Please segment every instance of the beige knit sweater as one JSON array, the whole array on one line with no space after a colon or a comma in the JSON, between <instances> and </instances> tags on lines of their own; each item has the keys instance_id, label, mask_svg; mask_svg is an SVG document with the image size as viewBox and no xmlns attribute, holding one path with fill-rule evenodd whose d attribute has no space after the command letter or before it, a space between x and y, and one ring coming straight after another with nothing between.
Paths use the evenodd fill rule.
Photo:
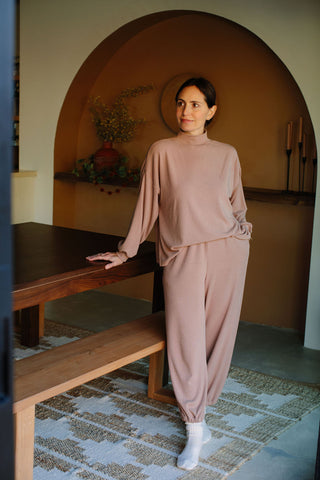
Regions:
<instances>
[{"instance_id":1,"label":"beige knit sweater","mask_svg":"<svg viewBox=\"0 0 320 480\"><path fill-rule=\"evenodd\" d=\"M125 252L129 258L136 254L140 245L147 237L155 224L157 233L156 249L159 265L164 266L185 246L216 240L232 236L241 239L251 238L252 224L246 221L246 207L241 180L241 170L237 152L232 146L208 139L207 133L197 136L180 133L175 137L158 141L151 146L141 171L141 181L139 195L128 233L125 240L119 244L119 251Z\"/></svg>"}]
</instances>

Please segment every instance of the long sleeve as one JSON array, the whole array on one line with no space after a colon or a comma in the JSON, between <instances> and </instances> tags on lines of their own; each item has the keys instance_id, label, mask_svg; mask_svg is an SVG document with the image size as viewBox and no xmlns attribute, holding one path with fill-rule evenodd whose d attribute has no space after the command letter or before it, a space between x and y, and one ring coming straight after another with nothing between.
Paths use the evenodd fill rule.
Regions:
<instances>
[{"instance_id":1,"label":"long sleeve","mask_svg":"<svg viewBox=\"0 0 320 480\"><path fill-rule=\"evenodd\" d=\"M159 200L160 186L159 179L158 158L151 147L144 163L141 169L141 179L139 193L137 202L127 235L124 241L120 242L118 247L120 252L125 252L128 257L132 257L136 255L140 244L145 241L152 229L159 215Z\"/></svg>"},{"instance_id":2,"label":"long sleeve","mask_svg":"<svg viewBox=\"0 0 320 480\"><path fill-rule=\"evenodd\" d=\"M248 234L252 233L252 224L246 220L246 216L247 208L245 200L241 178L241 168L238 156L236 156L236 160L234 168L233 191L230 199L232 206L234 216L239 223L241 227L242 232Z\"/></svg>"}]
</instances>

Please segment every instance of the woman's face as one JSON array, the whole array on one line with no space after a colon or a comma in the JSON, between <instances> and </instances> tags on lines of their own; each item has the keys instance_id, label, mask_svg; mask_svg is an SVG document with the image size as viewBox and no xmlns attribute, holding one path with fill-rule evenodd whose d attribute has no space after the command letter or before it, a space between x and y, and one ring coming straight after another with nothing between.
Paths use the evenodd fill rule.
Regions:
<instances>
[{"instance_id":1,"label":"woman's face","mask_svg":"<svg viewBox=\"0 0 320 480\"><path fill-rule=\"evenodd\" d=\"M217 108L215 105L213 107L209 108L206 102L205 97L201 91L195 86L188 86L181 91L178 98L176 106L176 116L180 130L191 135L199 135L203 133L205 128L205 122L213 117Z\"/></svg>"}]
</instances>

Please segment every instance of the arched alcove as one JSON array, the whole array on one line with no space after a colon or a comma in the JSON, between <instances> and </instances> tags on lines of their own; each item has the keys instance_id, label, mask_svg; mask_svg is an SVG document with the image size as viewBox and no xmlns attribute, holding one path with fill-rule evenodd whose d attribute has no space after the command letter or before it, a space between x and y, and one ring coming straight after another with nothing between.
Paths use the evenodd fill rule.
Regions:
<instances>
[{"instance_id":1,"label":"arched alcove","mask_svg":"<svg viewBox=\"0 0 320 480\"><path fill-rule=\"evenodd\" d=\"M211 79L216 87L219 108L211 134L216 139L234 144L239 152L243 168L244 184L253 187L281 189L285 187L286 159L285 153L286 127L289 120L294 121L296 143L299 117L303 117L305 130L309 138L310 147L313 141L313 130L308 110L303 97L294 79L280 60L262 41L246 29L231 21L209 14L187 11L173 11L150 15L129 23L104 40L91 54L83 64L68 91L60 114L55 143L55 171L64 171L73 167L75 159L91 153L99 146L90 118L87 101L90 95L100 95L109 102L124 88L152 82L155 86L154 94L139 100L139 109L150 122L139 139L125 147L128 156L141 163L148 145L154 140L173 134L162 121L160 107L161 94L167 82L176 75L190 71L205 75ZM307 170L306 190L310 190L311 168ZM292 154L293 165L297 159L297 147ZM296 188L296 174L291 187Z\"/></svg>"},{"instance_id":2,"label":"arched alcove","mask_svg":"<svg viewBox=\"0 0 320 480\"><path fill-rule=\"evenodd\" d=\"M292 158L292 188L297 189L297 128L299 117L303 117L310 144L313 140L313 128L305 101L294 79L283 64L267 45L249 31L235 23L214 15L189 11L169 11L146 16L125 25L108 37L94 50L83 64L67 92L58 123L55 142L55 172L71 171L76 160L94 152L100 146L90 119L87 102L90 95L100 95L109 102L124 88L153 82L155 90L135 103L135 109L149 121L141 133L132 143L119 146L134 165L140 164L149 145L156 139L173 135L161 117L160 104L163 90L172 77L190 71L209 77L217 87L219 112L208 136L232 144L238 149L243 171L243 183L247 186L282 190L286 184L286 164L285 147L287 122L292 120L295 126L294 137L295 147ZM298 208L290 206L249 202L249 218L254 218L255 230L251 256L256 260L250 263L243 311L245 320L295 328L303 331L306 301L313 212L312 207ZM69 185L56 180L54 202L54 223L124 235L136 198L135 193L122 191L120 196L105 197L90 185ZM306 177L306 189L311 190L312 169L308 166Z\"/></svg>"}]
</instances>

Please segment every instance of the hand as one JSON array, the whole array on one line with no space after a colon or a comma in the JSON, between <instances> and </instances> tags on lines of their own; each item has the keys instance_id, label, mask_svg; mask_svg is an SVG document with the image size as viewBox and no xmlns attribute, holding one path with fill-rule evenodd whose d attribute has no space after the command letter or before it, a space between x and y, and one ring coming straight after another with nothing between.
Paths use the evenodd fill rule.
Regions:
<instances>
[{"instance_id":1,"label":"hand","mask_svg":"<svg viewBox=\"0 0 320 480\"><path fill-rule=\"evenodd\" d=\"M114 252L106 252L104 253L100 253L90 256L86 257L87 260L92 262L97 261L104 261L109 262L103 267L107 270L112 268L123 263L123 260Z\"/></svg>"}]
</instances>

